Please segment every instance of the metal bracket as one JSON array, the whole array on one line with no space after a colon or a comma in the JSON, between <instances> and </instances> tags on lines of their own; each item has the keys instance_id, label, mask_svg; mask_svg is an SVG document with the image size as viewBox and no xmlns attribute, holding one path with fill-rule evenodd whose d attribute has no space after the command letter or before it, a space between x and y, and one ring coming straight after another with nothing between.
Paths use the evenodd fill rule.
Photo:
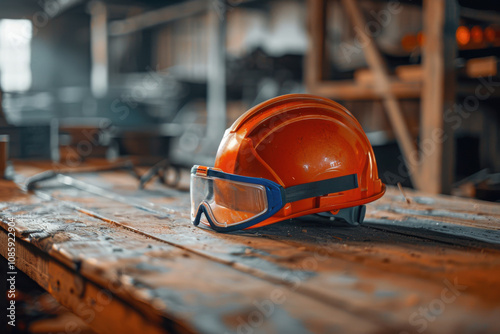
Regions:
<instances>
[{"instance_id":1,"label":"metal bracket","mask_svg":"<svg viewBox=\"0 0 500 334\"><path fill-rule=\"evenodd\" d=\"M317 214L324 217L328 217L332 220L341 221L353 226L358 225L362 223L364 219L366 210L366 205L359 205L361 206L349 207L351 208L340 209L335 215L330 212L325 212L319 213Z\"/></svg>"}]
</instances>

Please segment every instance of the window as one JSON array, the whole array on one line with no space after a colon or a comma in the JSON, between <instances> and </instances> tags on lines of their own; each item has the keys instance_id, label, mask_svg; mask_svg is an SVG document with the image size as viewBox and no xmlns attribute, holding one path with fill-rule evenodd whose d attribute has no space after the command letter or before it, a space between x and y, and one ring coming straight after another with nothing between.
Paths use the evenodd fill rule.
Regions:
<instances>
[{"instance_id":1,"label":"window","mask_svg":"<svg viewBox=\"0 0 500 334\"><path fill-rule=\"evenodd\" d=\"M3 91L10 92L16 92L25 91L29 89L31 85L31 71L30 64L31 52L30 48L32 35L32 23L28 20L20 20L2 19L0 22L0 85Z\"/></svg>"}]
</instances>

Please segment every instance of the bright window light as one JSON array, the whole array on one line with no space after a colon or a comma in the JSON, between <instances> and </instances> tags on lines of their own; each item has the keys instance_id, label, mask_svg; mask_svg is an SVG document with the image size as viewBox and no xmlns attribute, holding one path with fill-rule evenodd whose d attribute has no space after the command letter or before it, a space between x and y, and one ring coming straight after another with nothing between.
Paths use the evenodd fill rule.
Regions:
<instances>
[{"instance_id":1,"label":"bright window light","mask_svg":"<svg viewBox=\"0 0 500 334\"><path fill-rule=\"evenodd\" d=\"M30 48L32 35L32 23L28 20L20 20L2 19L0 22L0 84L3 91L8 92L19 92L29 90L32 81L30 63L31 52Z\"/></svg>"}]
</instances>

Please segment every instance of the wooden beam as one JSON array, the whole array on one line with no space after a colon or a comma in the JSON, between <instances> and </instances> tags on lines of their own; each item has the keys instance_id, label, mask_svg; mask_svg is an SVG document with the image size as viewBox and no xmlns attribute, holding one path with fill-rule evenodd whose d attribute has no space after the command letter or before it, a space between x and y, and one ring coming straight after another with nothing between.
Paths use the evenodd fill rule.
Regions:
<instances>
[{"instance_id":1,"label":"wooden beam","mask_svg":"<svg viewBox=\"0 0 500 334\"><path fill-rule=\"evenodd\" d=\"M423 73L421 65L403 65L396 67L395 72L396 76L390 76L391 86L391 90L397 95L394 91L398 86L403 84L407 82L421 82L422 80ZM354 74L354 80L359 84L365 86L376 86L376 82L373 72L369 69L363 68L355 71ZM420 91L417 91L418 97L420 97Z\"/></svg>"},{"instance_id":2,"label":"wooden beam","mask_svg":"<svg viewBox=\"0 0 500 334\"><path fill-rule=\"evenodd\" d=\"M397 77L401 80L405 82L422 82L423 73L423 69L421 65L403 65L396 67L396 70L395 70Z\"/></svg>"},{"instance_id":3,"label":"wooden beam","mask_svg":"<svg viewBox=\"0 0 500 334\"><path fill-rule=\"evenodd\" d=\"M354 73L354 81L360 85L363 86L367 86L372 85L376 82L374 76L373 72L369 69L363 68L359 69L357 69Z\"/></svg>"},{"instance_id":4,"label":"wooden beam","mask_svg":"<svg viewBox=\"0 0 500 334\"><path fill-rule=\"evenodd\" d=\"M332 99L345 100L368 100L379 99L381 98L376 88L376 84L370 85L361 85L351 80L338 80L334 81L326 81L318 82L312 85L308 85L308 91L313 94L324 96ZM391 81L390 87L396 98L419 98L422 85L418 82L403 82L399 80Z\"/></svg>"},{"instance_id":5,"label":"wooden beam","mask_svg":"<svg viewBox=\"0 0 500 334\"><path fill-rule=\"evenodd\" d=\"M423 87L421 107L421 177L426 181L420 189L430 193L450 193L454 172L454 145L453 130L449 122L443 122L445 112L453 112L453 106L455 101L456 79L454 64L454 60L456 56L456 49L455 32L458 25L458 7L455 0L425 0L424 5L424 32L425 38L423 48Z\"/></svg>"},{"instance_id":6,"label":"wooden beam","mask_svg":"<svg viewBox=\"0 0 500 334\"><path fill-rule=\"evenodd\" d=\"M308 91L313 92L315 89L318 83L322 81L322 72L324 51L325 17L325 2L321 0L308 0L308 29L310 33L310 40L309 47L305 61L305 79Z\"/></svg>"},{"instance_id":7,"label":"wooden beam","mask_svg":"<svg viewBox=\"0 0 500 334\"><path fill-rule=\"evenodd\" d=\"M372 70L377 82L376 88L382 99L390 121L395 131L396 136L410 175L413 185L418 189L422 188L418 168L418 151L404 120L399 104L394 94L391 89L390 80L386 63L376 46L375 42L372 36L366 32L367 24L356 0L342 0L348 14L350 16L357 31L364 43L363 51L365 55L370 68Z\"/></svg>"}]
</instances>

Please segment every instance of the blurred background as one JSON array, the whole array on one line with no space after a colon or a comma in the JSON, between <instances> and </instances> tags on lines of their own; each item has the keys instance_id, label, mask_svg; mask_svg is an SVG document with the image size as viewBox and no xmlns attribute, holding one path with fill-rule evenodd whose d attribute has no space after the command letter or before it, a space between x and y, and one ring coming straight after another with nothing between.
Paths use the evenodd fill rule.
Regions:
<instances>
[{"instance_id":1,"label":"blurred background","mask_svg":"<svg viewBox=\"0 0 500 334\"><path fill-rule=\"evenodd\" d=\"M435 193L449 193L497 201L500 166L498 57L500 48L500 16L498 0L429 1L256 0L124 1L50 0L18 0L0 2L0 81L1 95L0 134L9 134L10 159L51 159L60 166L76 167L88 158L116 159L123 156L141 157L141 164L152 165L166 158L171 165L187 167L197 164L212 165L218 144L227 126L252 106L278 95L293 93L312 93L333 99L345 105L360 121L374 148L381 178L388 184L400 184Z\"/></svg>"}]
</instances>

